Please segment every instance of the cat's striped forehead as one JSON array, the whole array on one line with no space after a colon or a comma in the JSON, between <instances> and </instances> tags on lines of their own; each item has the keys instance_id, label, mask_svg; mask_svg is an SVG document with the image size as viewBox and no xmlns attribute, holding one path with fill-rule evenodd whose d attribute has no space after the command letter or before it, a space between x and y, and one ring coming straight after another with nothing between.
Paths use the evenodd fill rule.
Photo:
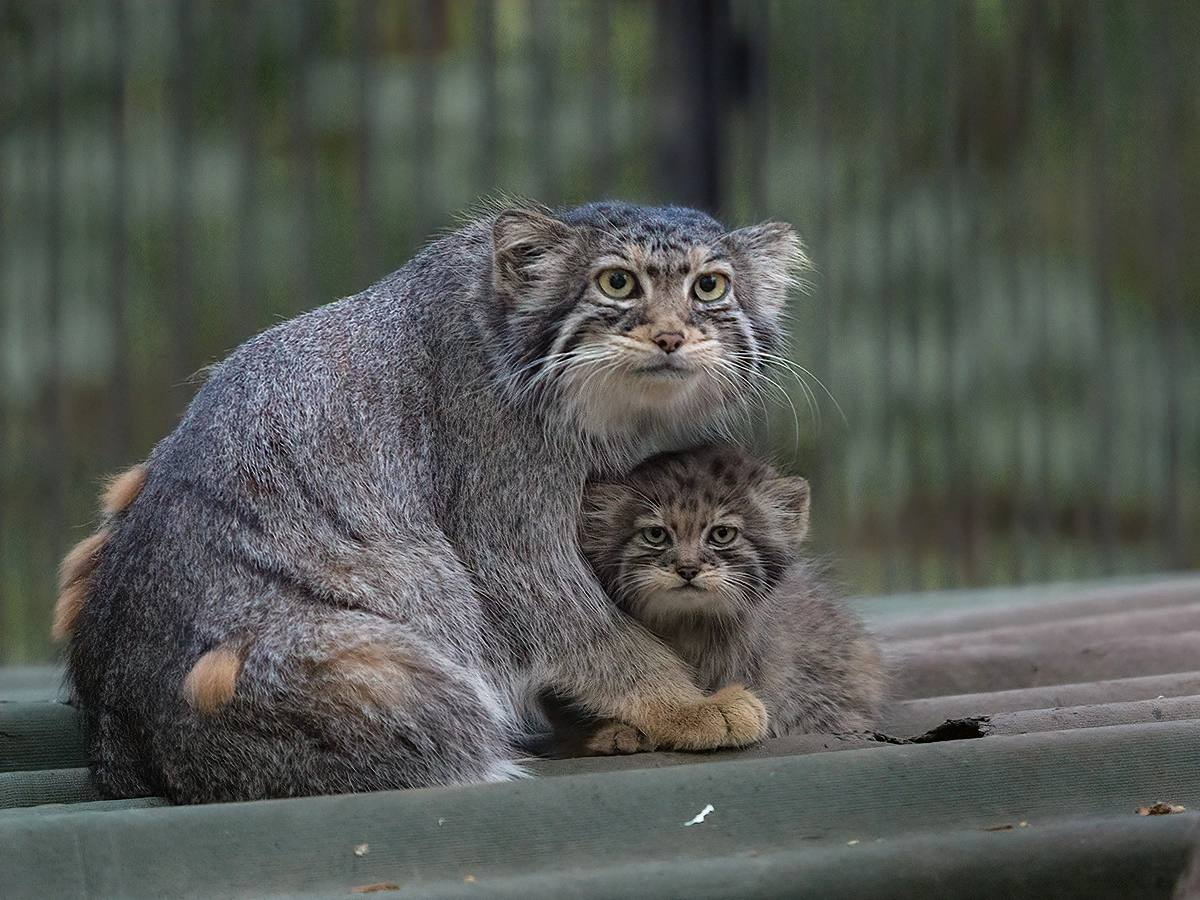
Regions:
<instances>
[{"instance_id":1,"label":"cat's striped forehead","mask_svg":"<svg viewBox=\"0 0 1200 900\"><path fill-rule=\"evenodd\" d=\"M630 242L614 242L601 257L599 261L606 265L617 264L626 266L645 277L651 284L676 282L711 268L725 259L725 254L704 243L676 249L653 248L645 244Z\"/></svg>"},{"instance_id":2,"label":"cat's striped forehead","mask_svg":"<svg viewBox=\"0 0 1200 900\"><path fill-rule=\"evenodd\" d=\"M628 477L627 482L637 495L658 505L696 513L719 506L749 499L755 488L777 474L769 465L748 455L739 449L728 447L712 447L684 452L659 455L641 464Z\"/></svg>"},{"instance_id":3,"label":"cat's striped forehead","mask_svg":"<svg viewBox=\"0 0 1200 900\"><path fill-rule=\"evenodd\" d=\"M585 205L560 212L558 217L568 224L589 226L615 241L637 245L652 253L678 255L698 244L713 244L726 233L725 227L711 216L697 210L681 207L642 207L622 202L607 201Z\"/></svg>"}]
</instances>

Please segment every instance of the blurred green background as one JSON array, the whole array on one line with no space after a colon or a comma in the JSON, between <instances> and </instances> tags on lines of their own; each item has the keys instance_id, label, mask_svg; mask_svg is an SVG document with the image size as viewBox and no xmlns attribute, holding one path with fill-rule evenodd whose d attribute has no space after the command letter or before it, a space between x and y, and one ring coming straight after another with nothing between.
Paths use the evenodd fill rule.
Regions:
<instances>
[{"instance_id":1,"label":"blurred green background","mask_svg":"<svg viewBox=\"0 0 1200 900\"><path fill-rule=\"evenodd\" d=\"M760 424L765 445L814 484L814 546L853 593L1081 578L1191 568L1200 563L1200 255L1196 255L1200 184L1200 4L1147 0L956 0L897 2L764 0L207 2L199 0L0 0L0 663L47 659L56 559L94 526L102 477L143 457L174 422L194 390L194 373L270 323L356 290L403 263L424 240L484 196L506 191L556 204L606 197L699 204L738 224L769 217L796 223L815 258L811 294L794 298L792 357L813 373L811 405L799 383L780 378L792 397Z\"/></svg>"}]
</instances>

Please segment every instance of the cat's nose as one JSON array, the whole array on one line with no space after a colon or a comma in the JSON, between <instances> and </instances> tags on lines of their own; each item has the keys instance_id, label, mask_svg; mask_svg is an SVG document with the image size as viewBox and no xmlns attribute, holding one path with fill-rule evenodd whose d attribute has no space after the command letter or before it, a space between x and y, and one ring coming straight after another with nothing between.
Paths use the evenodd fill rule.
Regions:
<instances>
[{"instance_id":1,"label":"cat's nose","mask_svg":"<svg viewBox=\"0 0 1200 900\"><path fill-rule=\"evenodd\" d=\"M677 567L677 574L685 581L689 582L696 577L699 572L699 566L685 565Z\"/></svg>"},{"instance_id":2,"label":"cat's nose","mask_svg":"<svg viewBox=\"0 0 1200 900\"><path fill-rule=\"evenodd\" d=\"M652 339L657 346L666 353L672 353L679 349L683 344L685 340L685 336L680 332L670 331L664 331L654 335Z\"/></svg>"}]
</instances>

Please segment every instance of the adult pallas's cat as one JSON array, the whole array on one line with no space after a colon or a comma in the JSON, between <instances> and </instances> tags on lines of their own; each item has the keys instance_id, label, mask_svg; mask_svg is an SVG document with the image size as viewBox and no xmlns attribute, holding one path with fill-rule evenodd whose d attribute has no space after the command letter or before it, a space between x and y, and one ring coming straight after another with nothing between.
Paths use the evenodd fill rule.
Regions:
<instances>
[{"instance_id":1,"label":"adult pallas's cat","mask_svg":"<svg viewBox=\"0 0 1200 900\"><path fill-rule=\"evenodd\" d=\"M543 689L569 694L592 713L631 723L664 747L705 748L746 744L767 733L763 704L741 687L705 695L676 655L612 605L572 538L588 473L623 470L653 452L694 441L744 410L760 371L781 342L781 313L802 252L790 227L772 224L731 231L696 210L601 203L560 211L518 207L488 214L430 245L406 266L360 294L310 312L251 339L213 370L175 430L109 492L106 525L65 560L56 629L69 639L69 673L85 717L93 775L105 796L160 793L177 802L202 802L497 780L517 774L510 749L526 709Z\"/></svg>"}]
</instances>

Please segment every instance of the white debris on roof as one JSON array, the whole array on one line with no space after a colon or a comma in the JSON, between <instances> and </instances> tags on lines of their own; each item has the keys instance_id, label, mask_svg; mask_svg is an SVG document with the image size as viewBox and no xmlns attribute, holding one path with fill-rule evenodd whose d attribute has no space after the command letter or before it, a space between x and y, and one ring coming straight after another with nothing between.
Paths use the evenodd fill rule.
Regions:
<instances>
[{"instance_id":1,"label":"white debris on roof","mask_svg":"<svg viewBox=\"0 0 1200 900\"><path fill-rule=\"evenodd\" d=\"M711 804L707 804L697 815L690 820L683 823L684 827L703 823L705 819L710 813L714 812L714 808Z\"/></svg>"}]
</instances>

